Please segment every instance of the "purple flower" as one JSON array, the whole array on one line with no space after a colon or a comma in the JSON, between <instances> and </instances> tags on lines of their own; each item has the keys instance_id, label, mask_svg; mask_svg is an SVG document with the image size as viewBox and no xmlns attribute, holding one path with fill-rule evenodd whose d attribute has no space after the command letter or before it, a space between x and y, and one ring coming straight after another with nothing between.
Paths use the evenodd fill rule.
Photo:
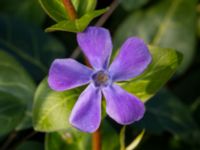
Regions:
<instances>
[{"instance_id":1,"label":"purple flower","mask_svg":"<svg viewBox=\"0 0 200 150\"><path fill-rule=\"evenodd\" d=\"M151 56L145 43L140 39L136 37L130 37L122 46L118 55L108 68L108 66L112 50L112 43L109 31L100 27L89 27L83 33L78 33L77 38L78 43L87 58L94 69L87 67L72 59L56 59L52 64L49 72L48 83L51 88L57 91L62 91L71 89L82 85L89 84L79 97L70 115L70 123L75 127L86 132L94 132L99 127L101 120L101 108L102 92L106 100L106 112L110 117L120 124L127 125L139 120L143 117L145 110L144 104L135 96L127 92L114 82L129 80L141 74L151 62Z\"/></svg>"}]
</instances>

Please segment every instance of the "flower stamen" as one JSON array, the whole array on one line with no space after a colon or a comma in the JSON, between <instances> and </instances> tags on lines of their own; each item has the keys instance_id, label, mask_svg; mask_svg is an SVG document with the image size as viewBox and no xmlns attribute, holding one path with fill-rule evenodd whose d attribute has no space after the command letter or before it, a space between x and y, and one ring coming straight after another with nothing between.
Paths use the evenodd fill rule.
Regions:
<instances>
[{"instance_id":1,"label":"flower stamen","mask_svg":"<svg viewBox=\"0 0 200 150\"><path fill-rule=\"evenodd\" d=\"M110 82L110 77L108 73L102 70L100 71L99 71L93 74L92 79L93 81L95 86L98 87L103 86L107 86Z\"/></svg>"}]
</instances>

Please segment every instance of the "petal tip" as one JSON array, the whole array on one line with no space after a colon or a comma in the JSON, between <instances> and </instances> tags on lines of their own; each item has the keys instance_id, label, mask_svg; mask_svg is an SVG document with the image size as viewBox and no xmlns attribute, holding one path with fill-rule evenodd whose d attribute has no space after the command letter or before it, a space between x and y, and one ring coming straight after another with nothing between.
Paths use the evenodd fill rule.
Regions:
<instances>
[{"instance_id":1,"label":"petal tip","mask_svg":"<svg viewBox=\"0 0 200 150\"><path fill-rule=\"evenodd\" d=\"M100 124L100 122L98 126L90 125L86 126L81 124L77 124L76 121L72 121L74 120L70 117L69 121L72 126L79 130L83 132L92 133L94 132L99 128Z\"/></svg>"}]
</instances>

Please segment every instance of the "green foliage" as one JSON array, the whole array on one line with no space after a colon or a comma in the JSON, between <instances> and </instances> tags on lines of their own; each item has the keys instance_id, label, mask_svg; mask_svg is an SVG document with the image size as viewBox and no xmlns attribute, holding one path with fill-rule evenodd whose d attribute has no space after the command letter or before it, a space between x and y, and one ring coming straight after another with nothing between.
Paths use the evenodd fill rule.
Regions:
<instances>
[{"instance_id":1,"label":"green foliage","mask_svg":"<svg viewBox=\"0 0 200 150\"><path fill-rule=\"evenodd\" d=\"M6 134L7 133L15 129L18 130L18 126L20 129L32 126L30 122L28 122L28 124L23 122L25 118L30 118L31 111L29 105L31 105L34 92L35 88L35 85L29 76L16 60L8 54L1 50L0 51L0 104L0 135Z\"/></svg>"},{"instance_id":2,"label":"green foliage","mask_svg":"<svg viewBox=\"0 0 200 150\"><path fill-rule=\"evenodd\" d=\"M37 89L36 94L35 92L33 111L33 122L35 130L39 131L43 131L47 132L51 131L55 131L63 129L67 129L70 125L68 121L69 115L75 102L80 94L79 90L78 89L66 91L67 92L58 92L51 90L48 86L47 80L46 79L41 82L41 83Z\"/></svg>"},{"instance_id":3,"label":"green foliage","mask_svg":"<svg viewBox=\"0 0 200 150\"><path fill-rule=\"evenodd\" d=\"M126 140L125 135L126 137L126 131L125 133L126 129L126 126L124 126L121 128L120 135L120 150L134 150L140 143L144 135L145 131L146 130L141 130L143 131L138 134L140 135L136 135L138 136L133 140L132 141L126 148Z\"/></svg>"},{"instance_id":4,"label":"green foliage","mask_svg":"<svg viewBox=\"0 0 200 150\"><path fill-rule=\"evenodd\" d=\"M66 10L63 4L62 0L39 0L41 5L47 14L58 23L52 26L47 28L46 31L49 32L58 30L61 31L75 32L80 32L84 30L89 24L93 19L99 16L107 11L107 9L95 10L97 11L94 10L96 6L96 0L87 0L83 1L77 0L72 0L72 2L76 10L78 17L76 20L70 20Z\"/></svg>"},{"instance_id":5,"label":"green foliage","mask_svg":"<svg viewBox=\"0 0 200 150\"><path fill-rule=\"evenodd\" d=\"M103 121L102 119L101 128L100 126L101 132L101 136L103 137L102 140L102 150L107 150L109 146L109 150L118 150L120 146L119 139L119 134L117 132L109 122L105 119Z\"/></svg>"},{"instance_id":6,"label":"green foliage","mask_svg":"<svg viewBox=\"0 0 200 150\"><path fill-rule=\"evenodd\" d=\"M75 32L75 33L78 32L82 32L89 24L95 17L97 17L107 11L107 9L100 9L102 10L98 10L90 12L89 12L85 14L79 19L73 20L75 21L69 20L67 20L61 21L56 24L52 26L47 28L45 31L50 32L58 30L62 31Z\"/></svg>"},{"instance_id":7,"label":"green foliage","mask_svg":"<svg viewBox=\"0 0 200 150\"><path fill-rule=\"evenodd\" d=\"M183 101L187 104L191 104L196 101L196 100L199 96L200 82L199 77L200 79L200 68L195 69L197 70L192 71L188 74L186 76L185 75L183 79L178 82L173 86L172 91Z\"/></svg>"},{"instance_id":8,"label":"green foliage","mask_svg":"<svg viewBox=\"0 0 200 150\"><path fill-rule=\"evenodd\" d=\"M69 128L68 130L64 131L49 133L46 134L45 141L45 149L48 150L61 150L59 149L66 150L83 150L90 149L91 147L90 143L91 139L91 135L87 133L80 132L74 128Z\"/></svg>"},{"instance_id":9,"label":"green foliage","mask_svg":"<svg viewBox=\"0 0 200 150\"><path fill-rule=\"evenodd\" d=\"M44 145L40 143L35 141L29 141L25 142L20 145L15 149L17 150L44 150L43 146Z\"/></svg>"},{"instance_id":10,"label":"green foliage","mask_svg":"<svg viewBox=\"0 0 200 150\"><path fill-rule=\"evenodd\" d=\"M23 0L17 1L19 0L1 0L0 3L0 12L6 14L10 14L8 15L14 16L35 24L38 25L42 24L44 19L45 15L43 11L39 5L38 1L36 0Z\"/></svg>"},{"instance_id":11,"label":"green foliage","mask_svg":"<svg viewBox=\"0 0 200 150\"><path fill-rule=\"evenodd\" d=\"M132 10L140 7L148 2L150 0L121 0L121 3L124 9L128 11L132 11Z\"/></svg>"},{"instance_id":12,"label":"green foliage","mask_svg":"<svg viewBox=\"0 0 200 150\"><path fill-rule=\"evenodd\" d=\"M141 128L145 128L148 131L155 133L161 133L167 130L168 131L172 133L183 137L186 133L189 137L190 135L194 131L196 132L198 128L196 124L192 118L191 113L188 106L184 105L179 99L167 90L163 89L150 101L146 103L147 110L146 114L144 118L139 124Z\"/></svg>"},{"instance_id":13,"label":"green foliage","mask_svg":"<svg viewBox=\"0 0 200 150\"><path fill-rule=\"evenodd\" d=\"M130 81L121 83L123 88L129 92L132 93L137 96L143 101L147 101L151 97L168 81L175 72L182 59L181 54L172 49L149 47L150 52L152 56L152 61L147 70L141 75L135 78Z\"/></svg>"},{"instance_id":14,"label":"green foliage","mask_svg":"<svg viewBox=\"0 0 200 150\"><path fill-rule=\"evenodd\" d=\"M59 57L63 57L65 52L64 53L64 49L63 45L54 38L44 33L40 29L29 26L13 18L4 17L0 17L0 48L10 53L15 56L28 71L37 81L44 77L46 75L49 66L54 59Z\"/></svg>"},{"instance_id":15,"label":"green foliage","mask_svg":"<svg viewBox=\"0 0 200 150\"><path fill-rule=\"evenodd\" d=\"M64 20L68 20L68 15L63 4L62 0L39 0L40 3L42 7L49 16L57 22L59 22ZM78 16L78 18L82 17L84 14L90 12L94 10L96 6L96 0L87 0L83 1L77 0L72 0L72 2L77 12Z\"/></svg>"},{"instance_id":16,"label":"green foliage","mask_svg":"<svg viewBox=\"0 0 200 150\"><path fill-rule=\"evenodd\" d=\"M118 28L116 32L114 42L116 47L119 47L126 38L130 36L138 36L144 39L148 43L162 47L169 48L174 48L183 53L184 59L179 69L179 72L184 72L189 66L192 62L195 50L195 34L196 30L195 29L196 15L195 11L196 5L196 0L162 0L154 6L143 11L139 10L129 15L121 24Z\"/></svg>"},{"instance_id":17,"label":"green foliage","mask_svg":"<svg viewBox=\"0 0 200 150\"><path fill-rule=\"evenodd\" d=\"M142 140L145 132L145 130L141 130L143 131L138 135L137 136L127 147L126 150L132 150L136 149Z\"/></svg>"},{"instance_id":18,"label":"green foliage","mask_svg":"<svg viewBox=\"0 0 200 150\"><path fill-rule=\"evenodd\" d=\"M45 150L61 150L59 149L66 150L87 150L91 149L91 134L85 133L79 131L74 128L68 128L67 130L63 131L55 132L51 133L47 133L45 139ZM102 150L108 150L108 146L109 148L109 150L117 150L119 147L119 136L117 133L109 123L105 120L104 120L101 126L101 131L102 129L101 136L103 137L102 140Z\"/></svg>"}]
</instances>

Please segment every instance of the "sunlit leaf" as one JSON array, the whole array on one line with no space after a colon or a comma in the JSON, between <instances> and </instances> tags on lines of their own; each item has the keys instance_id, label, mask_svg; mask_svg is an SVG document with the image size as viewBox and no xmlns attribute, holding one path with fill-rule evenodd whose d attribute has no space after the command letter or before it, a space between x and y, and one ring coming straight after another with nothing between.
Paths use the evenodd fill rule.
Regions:
<instances>
[{"instance_id":1,"label":"sunlit leaf","mask_svg":"<svg viewBox=\"0 0 200 150\"><path fill-rule=\"evenodd\" d=\"M46 80L46 79L41 82L35 94L34 100L33 113L33 122L35 130L40 131L47 131L45 132L51 131L55 131L69 128L71 125L69 123L68 119L73 106L81 92L77 89L70 90L63 92L57 92L50 89Z\"/></svg>"},{"instance_id":2,"label":"sunlit leaf","mask_svg":"<svg viewBox=\"0 0 200 150\"><path fill-rule=\"evenodd\" d=\"M172 49L161 48L153 47L149 47L150 52L152 56L152 61L148 68L143 74L137 77L130 81L121 83L122 87L128 91L128 92L132 93L137 96L143 101L147 101L151 97L168 81L175 72L182 59L182 58L181 54Z\"/></svg>"},{"instance_id":3,"label":"sunlit leaf","mask_svg":"<svg viewBox=\"0 0 200 150\"><path fill-rule=\"evenodd\" d=\"M106 12L108 10L106 9L102 9L100 10L92 11L85 14L79 19L73 20L75 21L67 20L61 21L56 24L52 26L47 28L45 31L50 32L58 30L61 31L76 32L74 33L78 32L82 32L89 24L95 17L97 17L102 14Z\"/></svg>"}]
</instances>

